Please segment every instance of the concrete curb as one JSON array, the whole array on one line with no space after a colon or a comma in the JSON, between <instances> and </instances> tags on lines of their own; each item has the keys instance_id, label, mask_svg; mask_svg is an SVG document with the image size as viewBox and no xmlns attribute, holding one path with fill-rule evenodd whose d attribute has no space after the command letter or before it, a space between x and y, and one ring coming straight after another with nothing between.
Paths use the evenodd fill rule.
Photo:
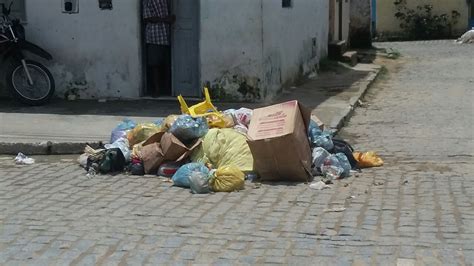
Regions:
<instances>
[{"instance_id":1,"label":"concrete curb","mask_svg":"<svg viewBox=\"0 0 474 266\"><path fill-rule=\"evenodd\" d=\"M359 83L359 90L349 101L349 105L345 108L335 117L333 119L328 126L330 129L336 133L348 122L354 113L355 108L359 106L359 100L364 97L364 96L368 90L380 74L381 68L379 68L369 73L365 80Z\"/></svg>"},{"instance_id":2,"label":"concrete curb","mask_svg":"<svg viewBox=\"0 0 474 266\"><path fill-rule=\"evenodd\" d=\"M78 154L83 153L85 146L88 145L94 148L97 148L105 144L101 141L95 141L91 142L49 142L27 143L0 143L0 154L7 155L15 155L20 152L29 155L55 155ZM349 101L349 105L345 108L337 115L331 121L328 126L330 129L337 133L352 116L355 108L359 105L358 102L364 95L379 75L381 68L372 70L365 79L359 83L359 90Z\"/></svg>"},{"instance_id":3,"label":"concrete curb","mask_svg":"<svg viewBox=\"0 0 474 266\"><path fill-rule=\"evenodd\" d=\"M9 155L15 155L21 152L28 155L56 155L75 154L79 154L83 153L85 147L88 145L94 148L97 148L103 145L103 142L42 142L40 143L0 143L0 154Z\"/></svg>"}]
</instances>

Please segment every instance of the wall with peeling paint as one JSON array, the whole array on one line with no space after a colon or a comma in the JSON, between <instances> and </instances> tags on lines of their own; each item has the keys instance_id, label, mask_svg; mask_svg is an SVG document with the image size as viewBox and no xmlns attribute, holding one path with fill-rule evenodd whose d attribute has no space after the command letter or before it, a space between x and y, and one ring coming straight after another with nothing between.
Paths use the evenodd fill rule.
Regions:
<instances>
[{"instance_id":1,"label":"wall with peeling paint","mask_svg":"<svg viewBox=\"0 0 474 266\"><path fill-rule=\"evenodd\" d=\"M79 14L68 14L62 13L60 0L26 0L26 18L28 22L25 26L28 39L51 52L54 58L54 62L48 64L54 75L57 83L57 93L61 98L70 87L78 89L82 98L119 97L139 97L142 84L142 73L140 31L140 1L113 1L113 10L99 10L98 0L79 0Z\"/></svg>"},{"instance_id":2,"label":"wall with peeling paint","mask_svg":"<svg viewBox=\"0 0 474 266\"><path fill-rule=\"evenodd\" d=\"M327 54L329 11L329 4L327 0L293 0L291 8L282 8L282 1L270 0L242 0L238 1L230 0L201 0L201 32L200 36L201 64L201 82L211 86L214 95L237 100L262 100L275 96L284 84L291 84L303 74L307 74L314 70L319 60ZM225 9L222 4L225 3Z\"/></svg>"},{"instance_id":3,"label":"wall with peeling paint","mask_svg":"<svg viewBox=\"0 0 474 266\"><path fill-rule=\"evenodd\" d=\"M254 97L247 93L239 91L243 84L254 87L259 87L262 74L262 26L261 5L260 1L250 0L229 0L225 1L221 0L201 0L200 50L201 80L204 84L208 83L211 87L214 97L242 100Z\"/></svg>"},{"instance_id":4,"label":"wall with peeling paint","mask_svg":"<svg viewBox=\"0 0 474 266\"><path fill-rule=\"evenodd\" d=\"M315 67L319 60L327 54L329 16L329 2L326 0L293 0L290 8L282 8L281 1L267 0L263 0L263 23L264 75L267 86L267 93L270 97L274 95L280 90L282 85L291 84L307 72L311 71L311 63Z\"/></svg>"}]
</instances>

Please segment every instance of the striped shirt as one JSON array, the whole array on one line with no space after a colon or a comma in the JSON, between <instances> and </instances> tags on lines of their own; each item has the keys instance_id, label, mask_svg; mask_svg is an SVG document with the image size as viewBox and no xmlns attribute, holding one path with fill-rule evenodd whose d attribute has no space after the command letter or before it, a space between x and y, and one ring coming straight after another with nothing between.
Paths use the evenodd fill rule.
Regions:
<instances>
[{"instance_id":1,"label":"striped shirt","mask_svg":"<svg viewBox=\"0 0 474 266\"><path fill-rule=\"evenodd\" d=\"M165 45L170 45L169 36L169 25L165 23L160 22L158 23L147 23L145 31L146 31L146 43L150 44ZM143 17L146 18L156 17L163 18L169 16L168 5L167 0L143 0Z\"/></svg>"}]
</instances>

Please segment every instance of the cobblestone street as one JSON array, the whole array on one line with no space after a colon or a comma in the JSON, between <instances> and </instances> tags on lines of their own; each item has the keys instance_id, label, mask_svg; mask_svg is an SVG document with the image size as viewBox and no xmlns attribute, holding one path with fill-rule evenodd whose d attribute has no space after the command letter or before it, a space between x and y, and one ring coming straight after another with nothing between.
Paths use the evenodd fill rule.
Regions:
<instances>
[{"instance_id":1,"label":"cobblestone street","mask_svg":"<svg viewBox=\"0 0 474 266\"><path fill-rule=\"evenodd\" d=\"M126 176L97 176L90 180L74 161L55 158L29 166L15 166L11 157L0 157L0 265L94 265L121 265L256 264L325 265L471 265L474 261L474 198L473 129L474 47L456 45L449 41L387 43L378 46L396 48L401 52L400 65L381 78L367 94L364 102L340 134L359 150L379 152L386 164L380 168L366 169L361 173L337 182L328 189L320 191L309 188L308 184L286 184L262 185L247 183L244 192L193 195L188 190L174 187L164 179Z\"/></svg>"}]
</instances>

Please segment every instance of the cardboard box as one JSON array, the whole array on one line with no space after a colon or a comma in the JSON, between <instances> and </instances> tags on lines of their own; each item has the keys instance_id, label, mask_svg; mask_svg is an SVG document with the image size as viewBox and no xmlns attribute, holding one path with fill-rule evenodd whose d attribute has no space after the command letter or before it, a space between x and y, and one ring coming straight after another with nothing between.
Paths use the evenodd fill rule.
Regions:
<instances>
[{"instance_id":1,"label":"cardboard box","mask_svg":"<svg viewBox=\"0 0 474 266\"><path fill-rule=\"evenodd\" d=\"M140 156L143 162L143 167L145 170L145 174L152 174L157 172L158 171L158 167L163 163L164 157L163 152L159 143L153 143L151 144L143 147L140 151Z\"/></svg>"},{"instance_id":2,"label":"cardboard box","mask_svg":"<svg viewBox=\"0 0 474 266\"><path fill-rule=\"evenodd\" d=\"M141 150L141 158L142 158L146 174L154 174L158 169L161 164L165 162L180 162L187 158L192 152L195 149L203 142L199 139L192 143L191 145L187 146L183 143L171 133L160 132L153 135L147 140L143 143L143 147Z\"/></svg>"},{"instance_id":3,"label":"cardboard box","mask_svg":"<svg viewBox=\"0 0 474 266\"><path fill-rule=\"evenodd\" d=\"M311 150L307 134L307 130L310 122L311 112L296 101L291 101L254 110L248 133L249 140L248 143L254 159L254 168L259 174L263 181L288 181L305 182L311 180Z\"/></svg>"}]
</instances>

